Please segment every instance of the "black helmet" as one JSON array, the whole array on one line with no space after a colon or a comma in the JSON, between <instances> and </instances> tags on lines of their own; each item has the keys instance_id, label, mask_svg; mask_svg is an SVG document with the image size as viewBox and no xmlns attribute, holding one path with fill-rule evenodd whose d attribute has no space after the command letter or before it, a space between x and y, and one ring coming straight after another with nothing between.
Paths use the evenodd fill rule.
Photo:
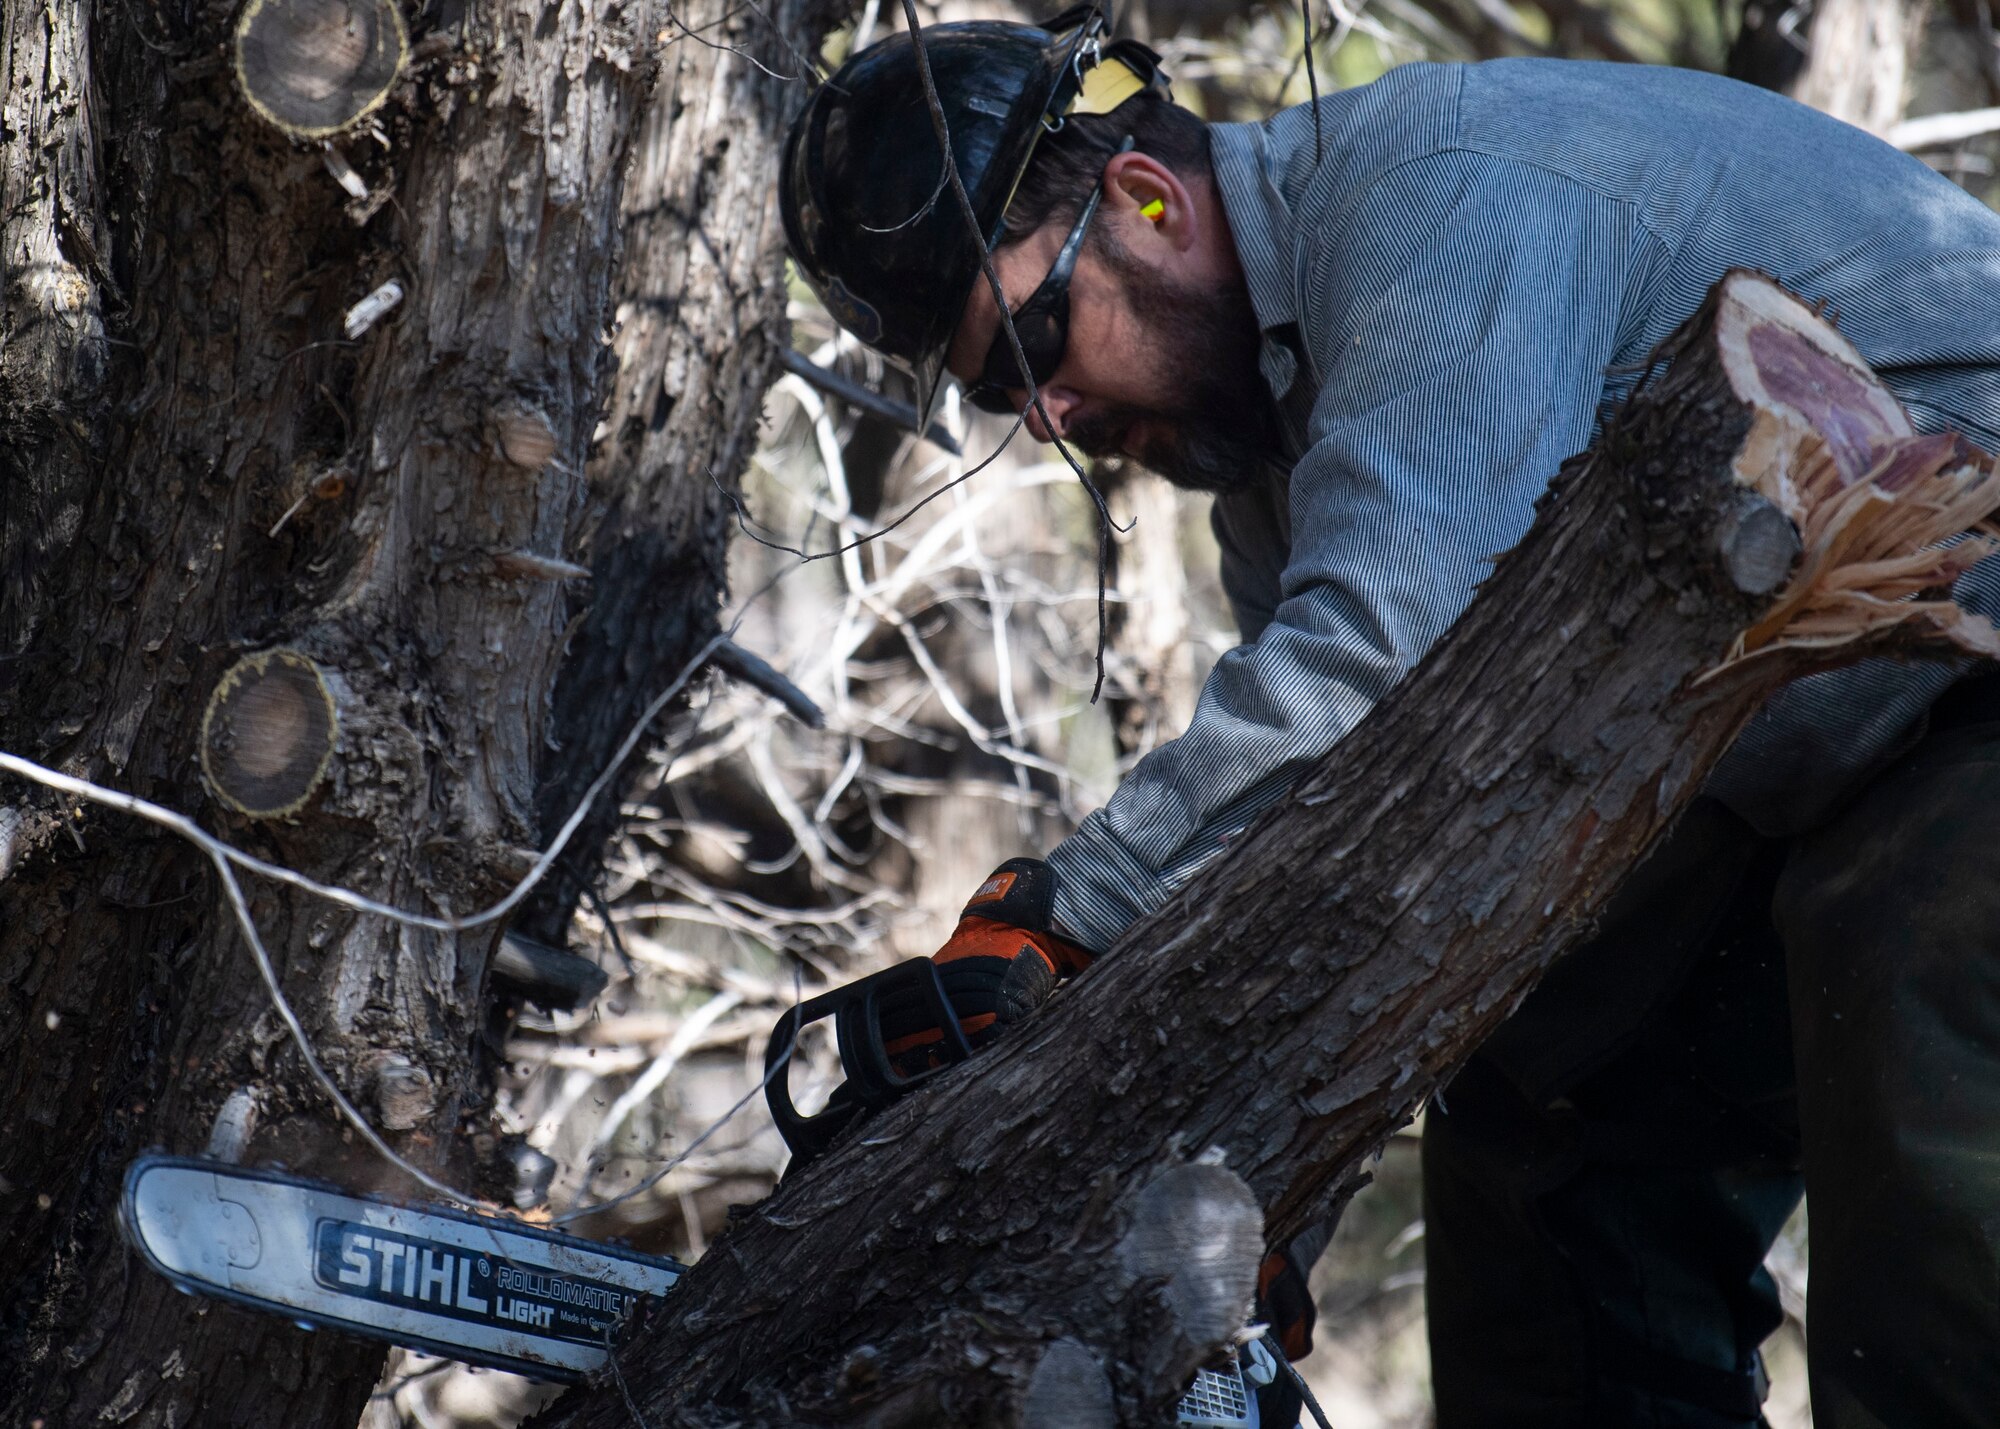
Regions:
<instances>
[{"instance_id":1,"label":"black helmet","mask_svg":"<svg viewBox=\"0 0 2000 1429\"><path fill-rule=\"evenodd\" d=\"M893 35L850 58L812 97L789 131L780 182L781 209L791 256L837 322L868 345L912 370L921 425L935 405L946 350L987 252L1003 233L1005 212L1039 138L1071 113L1106 113L1143 88L1165 88L1154 53L1133 41L1105 42L1103 15L1093 6L1080 6L1041 26L970 21L925 27L923 35L958 169L980 226L977 236L966 233L961 210L945 183L943 164L909 35Z\"/></svg>"}]
</instances>

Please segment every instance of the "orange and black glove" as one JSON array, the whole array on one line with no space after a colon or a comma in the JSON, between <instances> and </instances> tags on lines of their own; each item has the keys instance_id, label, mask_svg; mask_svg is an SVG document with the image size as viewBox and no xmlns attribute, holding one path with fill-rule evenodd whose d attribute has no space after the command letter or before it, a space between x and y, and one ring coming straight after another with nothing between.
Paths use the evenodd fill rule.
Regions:
<instances>
[{"instance_id":1,"label":"orange and black glove","mask_svg":"<svg viewBox=\"0 0 2000 1429\"><path fill-rule=\"evenodd\" d=\"M1043 1003L1060 980L1081 972L1093 955L1051 931L1055 878L1052 870L1039 859L1017 858L1004 863L982 884L969 901L952 936L931 959L970 1045L980 1049ZM933 1065L944 1034L915 998L894 1000L883 1008L881 1022L884 1048L905 1076Z\"/></svg>"}]
</instances>

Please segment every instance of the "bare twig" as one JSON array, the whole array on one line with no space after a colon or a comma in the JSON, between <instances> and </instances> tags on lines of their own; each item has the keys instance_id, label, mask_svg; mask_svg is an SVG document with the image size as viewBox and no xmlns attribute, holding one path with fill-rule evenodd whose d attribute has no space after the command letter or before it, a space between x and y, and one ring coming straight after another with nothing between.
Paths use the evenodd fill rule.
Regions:
<instances>
[{"instance_id":1,"label":"bare twig","mask_svg":"<svg viewBox=\"0 0 2000 1429\"><path fill-rule=\"evenodd\" d=\"M1911 151L1941 147L2000 132L2000 107L1959 112L1928 115L1898 123L1887 134L1889 141L1900 149Z\"/></svg>"},{"instance_id":2,"label":"bare twig","mask_svg":"<svg viewBox=\"0 0 2000 1429\"><path fill-rule=\"evenodd\" d=\"M819 729L825 726L825 714L816 703L771 664L732 640L726 640L716 650L712 663L727 674L768 694L809 727Z\"/></svg>"},{"instance_id":3,"label":"bare twig","mask_svg":"<svg viewBox=\"0 0 2000 1429\"><path fill-rule=\"evenodd\" d=\"M584 1158L591 1171L586 1174L584 1193L588 1194L597 1163L633 1110L650 1098L664 1083L681 1060L715 1022L742 1003L743 995L734 991L725 991L712 998L684 1021L667 1045L640 1076L612 1106L592 1137Z\"/></svg>"},{"instance_id":4,"label":"bare twig","mask_svg":"<svg viewBox=\"0 0 2000 1429\"><path fill-rule=\"evenodd\" d=\"M647 1177L632 1187L603 1201L572 1209L552 1219L555 1224L567 1224L622 1204L652 1188L691 1157L693 1153L761 1093L774 1077L786 1074L797 1042L798 985L795 980L792 1034L785 1051L766 1071L762 1079L696 1138L677 1156L670 1159Z\"/></svg>"}]
</instances>

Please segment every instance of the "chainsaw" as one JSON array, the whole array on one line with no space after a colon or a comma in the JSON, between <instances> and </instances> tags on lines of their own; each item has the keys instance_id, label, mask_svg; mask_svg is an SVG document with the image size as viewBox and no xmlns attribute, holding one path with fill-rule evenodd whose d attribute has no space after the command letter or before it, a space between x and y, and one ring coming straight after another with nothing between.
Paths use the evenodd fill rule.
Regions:
<instances>
[{"instance_id":1,"label":"chainsaw","mask_svg":"<svg viewBox=\"0 0 2000 1429\"><path fill-rule=\"evenodd\" d=\"M334 1330L386 1341L431 1355L555 1382L576 1382L605 1363L619 1329L645 1302L666 1296L686 1270L671 1259L571 1236L517 1220L363 1194L275 1169L244 1167L218 1160L153 1154L136 1159L126 1173L117 1217L121 1232L147 1264L181 1290L284 1316L309 1330ZM900 1075L881 1046L880 1007L883 996L915 995L940 1016L952 1062L971 1056L931 962L919 958L806 1002L780 1022L767 1049L767 1099L797 1165L811 1161L864 1112L886 1104L932 1074ZM1257 1429L1256 1387L1275 1379L1277 1363L1260 1341L1251 1341L1234 1369L1200 1371L1180 1406L1179 1423L1192 1429ZM847 1094L812 1118L797 1113L784 1074L798 1028L833 1015L849 1080Z\"/></svg>"}]
</instances>

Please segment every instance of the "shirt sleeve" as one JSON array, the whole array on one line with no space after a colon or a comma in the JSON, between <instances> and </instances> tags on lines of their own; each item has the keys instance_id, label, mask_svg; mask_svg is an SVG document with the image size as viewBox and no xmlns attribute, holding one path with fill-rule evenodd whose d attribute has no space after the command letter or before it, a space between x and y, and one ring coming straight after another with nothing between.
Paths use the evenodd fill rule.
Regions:
<instances>
[{"instance_id":1,"label":"shirt sleeve","mask_svg":"<svg viewBox=\"0 0 2000 1429\"><path fill-rule=\"evenodd\" d=\"M1565 457L1589 444L1636 256L1648 240L1625 206L1542 169L1455 149L1395 168L1301 255L1302 330L1320 383L1304 455L1290 475L1291 544L1271 618L1253 640L1222 657L1206 682L1187 730L1137 764L1110 800L1053 850L1057 925L1082 946L1103 952L1133 920L1156 908L1364 717L1460 615L1496 555L1516 543L1532 520L1534 502Z\"/></svg>"}]
</instances>

